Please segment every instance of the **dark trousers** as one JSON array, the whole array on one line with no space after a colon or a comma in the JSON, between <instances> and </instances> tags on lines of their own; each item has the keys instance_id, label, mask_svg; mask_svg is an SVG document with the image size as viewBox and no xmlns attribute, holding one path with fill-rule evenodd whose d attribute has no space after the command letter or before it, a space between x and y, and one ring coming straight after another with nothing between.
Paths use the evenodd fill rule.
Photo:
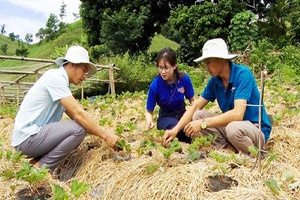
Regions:
<instances>
[{"instance_id":1,"label":"dark trousers","mask_svg":"<svg viewBox=\"0 0 300 200\"><path fill-rule=\"evenodd\" d=\"M157 129L160 130L166 130L171 129L175 126L176 126L178 122L184 113L185 111L185 109L186 108L170 112L164 112L160 110L159 112L159 116L157 122ZM179 141L187 143L191 143L191 138L187 137L184 132L183 130L182 130L178 132L177 137Z\"/></svg>"}]
</instances>

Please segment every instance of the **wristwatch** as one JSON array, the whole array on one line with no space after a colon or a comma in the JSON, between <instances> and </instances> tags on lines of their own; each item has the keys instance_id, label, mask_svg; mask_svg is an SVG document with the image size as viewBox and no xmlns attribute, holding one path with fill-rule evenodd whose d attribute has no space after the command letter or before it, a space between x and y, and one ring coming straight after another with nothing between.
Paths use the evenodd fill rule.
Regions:
<instances>
[{"instance_id":1,"label":"wristwatch","mask_svg":"<svg viewBox=\"0 0 300 200\"><path fill-rule=\"evenodd\" d=\"M207 125L205 121L205 118L203 118L201 125L201 129L203 130L207 128Z\"/></svg>"}]
</instances>

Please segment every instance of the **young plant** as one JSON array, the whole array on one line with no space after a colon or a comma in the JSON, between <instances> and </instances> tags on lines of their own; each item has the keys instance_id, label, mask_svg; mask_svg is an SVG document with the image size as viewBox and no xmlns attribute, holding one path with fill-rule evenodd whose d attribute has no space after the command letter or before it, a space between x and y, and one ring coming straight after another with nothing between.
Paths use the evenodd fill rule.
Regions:
<instances>
[{"instance_id":1,"label":"young plant","mask_svg":"<svg viewBox=\"0 0 300 200\"><path fill-rule=\"evenodd\" d=\"M175 138L171 143L169 148L166 148L162 146L157 146L158 150L161 151L166 159L170 159L169 158L173 153L177 152L181 152L182 150L181 144L179 143L178 138Z\"/></svg>"},{"instance_id":2,"label":"young plant","mask_svg":"<svg viewBox=\"0 0 300 200\"><path fill-rule=\"evenodd\" d=\"M212 142L214 142L217 137L217 135L213 134L215 135L210 135L198 137L191 143L188 149L188 155L184 158L189 161L194 161L198 160L201 154L199 150L203 147L205 147L210 146Z\"/></svg>"},{"instance_id":3,"label":"young plant","mask_svg":"<svg viewBox=\"0 0 300 200\"><path fill-rule=\"evenodd\" d=\"M128 143L123 139L119 140L118 139L117 146L120 150L124 150L129 153L130 151L131 153L131 145Z\"/></svg>"},{"instance_id":4,"label":"young plant","mask_svg":"<svg viewBox=\"0 0 300 200\"><path fill-rule=\"evenodd\" d=\"M225 166L225 162L227 162L230 158L229 156L225 156L220 154L215 151L213 151L209 153L210 156L215 159L218 163L218 164L213 167L213 171L217 171L217 175L218 174L221 172L223 176L224 176L231 171L230 167L226 165Z\"/></svg>"},{"instance_id":5,"label":"young plant","mask_svg":"<svg viewBox=\"0 0 300 200\"><path fill-rule=\"evenodd\" d=\"M16 177L17 179L25 181L29 183L30 187L33 191L39 186L38 184L42 181L44 181L49 171L49 169L47 169L45 165L42 165L39 169L32 166L29 163L25 162L21 162L21 164L22 168L18 171L16 173Z\"/></svg>"},{"instance_id":6,"label":"young plant","mask_svg":"<svg viewBox=\"0 0 300 200\"><path fill-rule=\"evenodd\" d=\"M81 195L91 188L91 184L87 184L83 182L79 182L76 180L75 179L72 183L71 187L71 191L70 191L73 196L75 196L76 199L78 199L80 195ZM51 199L56 200L68 200L70 197L70 195L60 186L56 184L52 184L54 185L51 185L53 195Z\"/></svg>"},{"instance_id":7,"label":"young plant","mask_svg":"<svg viewBox=\"0 0 300 200\"><path fill-rule=\"evenodd\" d=\"M77 198L82 194L84 193L91 188L91 185L89 184L87 184L83 182L79 182L76 180L75 179L72 183L71 188L71 193Z\"/></svg>"},{"instance_id":8,"label":"young plant","mask_svg":"<svg viewBox=\"0 0 300 200\"><path fill-rule=\"evenodd\" d=\"M140 146L136 149L138 150L136 150L139 156L144 155L142 154L149 155L151 156L152 154L151 148L156 148L157 146L158 145L154 142L150 140L144 139L140 144Z\"/></svg>"},{"instance_id":9,"label":"young plant","mask_svg":"<svg viewBox=\"0 0 300 200\"><path fill-rule=\"evenodd\" d=\"M280 188L279 187L277 184L276 180L275 179L271 179L269 180L265 180L263 181L268 188L274 193L272 194L279 195Z\"/></svg>"},{"instance_id":10,"label":"young plant","mask_svg":"<svg viewBox=\"0 0 300 200\"><path fill-rule=\"evenodd\" d=\"M52 193L53 195L51 199L56 200L69 200L69 196L64 189L60 186L56 184L52 184L51 187L52 189Z\"/></svg>"},{"instance_id":11,"label":"young plant","mask_svg":"<svg viewBox=\"0 0 300 200\"><path fill-rule=\"evenodd\" d=\"M115 129L116 134L119 136L123 133L124 133L124 126L119 124L118 124Z\"/></svg>"}]
</instances>

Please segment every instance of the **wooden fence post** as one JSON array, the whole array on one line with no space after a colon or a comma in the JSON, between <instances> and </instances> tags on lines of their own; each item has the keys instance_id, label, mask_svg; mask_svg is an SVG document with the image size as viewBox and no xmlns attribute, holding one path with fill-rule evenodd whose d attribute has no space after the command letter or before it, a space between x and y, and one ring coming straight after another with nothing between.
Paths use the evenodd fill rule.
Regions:
<instances>
[{"instance_id":1,"label":"wooden fence post","mask_svg":"<svg viewBox=\"0 0 300 200\"><path fill-rule=\"evenodd\" d=\"M84 82L81 82L81 99L84 99Z\"/></svg>"},{"instance_id":2,"label":"wooden fence post","mask_svg":"<svg viewBox=\"0 0 300 200\"><path fill-rule=\"evenodd\" d=\"M17 82L17 105L20 105L20 84L21 83Z\"/></svg>"},{"instance_id":3,"label":"wooden fence post","mask_svg":"<svg viewBox=\"0 0 300 200\"><path fill-rule=\"evenodd\" d=\"M111 94L115 94L116 92L115 93L115 88L114 73L114 68L115 64L111 64L110 66L109 73L109 84L111 92Z\"/></svg>"}]
</instances>

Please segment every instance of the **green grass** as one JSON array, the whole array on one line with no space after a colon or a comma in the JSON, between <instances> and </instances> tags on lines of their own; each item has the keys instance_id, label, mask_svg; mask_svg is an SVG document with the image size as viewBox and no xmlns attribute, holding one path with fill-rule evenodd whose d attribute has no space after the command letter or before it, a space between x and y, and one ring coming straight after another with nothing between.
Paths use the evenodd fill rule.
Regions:
<instances>
[{"instance_id":1,"label":"green grass","mask_svg":"<svg viewBox=\"0 0 300 200\"><path fill-rule=\"evenodd\" d=\"M155 52L159 52L162 48L169 47L173 49L173 50L177 50L179 48L179 44L170 40L166 38L162 35L161 34L157 34L153 37L152 42L152 44L150 46L148 50L149 53Z\"/></svg>"},{"instance_id":2,"label":"green grass","mask_svg":"<svg viewBox=\"0 0 300 200\"><path fill-rule=\"evenodd\" d=\"M29 48L30 53L29 53L28 57L38 58L51 59L55 59L50 57L56 51L54 50L58 47L64 47L67 45L78 44L83 34L82 27L82 22L83 21L79 20L71 24L67 25L66 29L64 33L54 40L49 42L44 42L44 41L40 43L34 44Z\"/></svg>"},{"instance_id":3,"label":"green grass","mask_svg":"<svg viewBox=\"0 0 300 200\"><path fill-rule=\"evenodd\" d=\"M0 34L0 47L5 44L9 45L8 46L8 47L7 51L5 55L14 55L17 48L20 48L18 42L16 41L11 41L7 36ZM0 54L2 55L5 54L1 51L3 50L0 50Z\"/></svg>"}]
</instances>

